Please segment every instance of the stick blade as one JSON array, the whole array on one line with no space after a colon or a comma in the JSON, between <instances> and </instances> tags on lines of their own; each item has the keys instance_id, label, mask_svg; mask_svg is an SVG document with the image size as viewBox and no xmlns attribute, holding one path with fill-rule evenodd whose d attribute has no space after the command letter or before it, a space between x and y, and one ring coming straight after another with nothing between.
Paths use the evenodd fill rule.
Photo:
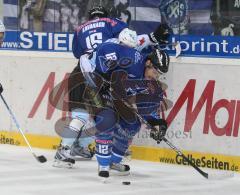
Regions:
<instances>
[{"instance_id":1,"label":"stick blade","mask_svg":"<svg viewBox=\"0 0 240 195\"><path fill-rule=\"evenodd\" d=\"M198 172L204 177L204 178L209 179L209 174L201 170L201 171Z\"/></svg>"},{"instance_id":2,"label":"stick blade","mask_svg":"<svg viewBox=\"0 0 240 195\"><path fill-rule=\"evenodd\" d=\"M181 50L182 52L181 46L179 42L177 42L175 46L176 54L175 58L176 56L176 58L180 56L181 54Z\"/></svg>"},{"instance_id":3,"label":"stick blade","mask_svg":"<svg viewBox=\"0 0 240 195\"><path fill-rule=\"evenodd\" d=\"M44 163L48 161L47 160L45 156L41 155L42 156L36 156L36 158L40 163Z\"/></svg>"}]
</instances>

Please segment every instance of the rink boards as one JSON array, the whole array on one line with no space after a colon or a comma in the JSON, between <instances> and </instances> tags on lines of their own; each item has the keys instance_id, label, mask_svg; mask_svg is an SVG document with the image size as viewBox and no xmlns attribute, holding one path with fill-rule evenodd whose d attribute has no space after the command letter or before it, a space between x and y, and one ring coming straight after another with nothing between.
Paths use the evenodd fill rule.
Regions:
<instances>
[{"instance_id":1,"label":"rink boards","mask_svg":"<svg viewBox=\"0 0 240 195\"><path fill-rule=\"evenodd\" d=\"M193 160L200 166L204 167L239 171L240 157L240 142L238 141L240 120L240 95L238 91L240 74L239 60L235 59L225 59L191 58L185 58L173 59L168 74L161 80L168 85L166 92L167 98L173 102L173 106L166 111L162 112L161 115L166 118L170 126L168 131L166 137L179 148L183 149L189 157ZM0 72L0 80L4 88L3 94L16 116L22 128L28 136L31 143L35 147L55 149L59 143L60 140L55 132L55 122L59 119L68 115L68 113L53 108L48 101L48 96L51 90L55 86L62 81L77 63L70 53L36 52L27 52L1 51ZM147 160L178 164L187 164L163 143L157 145L153 140L149 138L149 132L143 127L140 133L136 135L132 146L133 154L133 158ZM16 145L24 145L22 138L17 132L14 124L11 120L2 102L1 101L0 107L0 143ZM64 93L63 87L55 97L57 102Z\"/></svg>"}]
</instances>

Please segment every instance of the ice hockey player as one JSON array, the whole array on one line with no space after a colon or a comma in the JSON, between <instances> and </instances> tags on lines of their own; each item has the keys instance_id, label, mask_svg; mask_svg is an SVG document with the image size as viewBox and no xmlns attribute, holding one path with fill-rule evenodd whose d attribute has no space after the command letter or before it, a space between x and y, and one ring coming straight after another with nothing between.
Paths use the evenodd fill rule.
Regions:
<instances>
[{"instance_id":1,"label":"ice hockey player","mask_svg":"<svg viewBox=\"0 0 240 195\"><path fill-rule=\"evenodd\" d=\"M78 27L74 34L74 38L72 43L73 47L73 53L76 59L80 59L81 56L85 54L89 54L100 44L106 40L113 37L117 37L119 33L122 30L127 27L127 24L117 19L112 18L108 18L108 13L104 7L99 6L97 7L93 7L89 12L89 21L85 23ZM55 160L54 165L59 167L64 166L71 167L73 163L77 160L82 157L87 158L91 160L92 154L86 146L95 140L92 138L86 138L82 139L78 142L74 142L76 138L63 138L60 146L55 156ZM76 102L81 102L84 89L81 85L74 88L77 84L74 75L81 72L79 63L74 69L70 75L68 82L68 89L75 88L69 92L69 101ZM72 113L73 119L69 126L80 130L85 123L90 120L88 115L84 107L81 108L70 105L69 109Z\"/></svg>"},{"instance_id":2,"label":"ice hockey player","mask_svg":"<svg viewBox=\"0 0 240 195\"><path fill-rule=\"evenodd\" d=\"M138 103L138 95L136 98L136 104L139 110L139 113L145 117L149 117L153 113L159 105L163 97L162 91L157 90L156 85L145 85L145 88L141 83L145 80L152 80L156 81L159 76L159 72L164 73L168 72L169 60L169 56L158 48L148 55L144 55L134 48L137 46L137 34L127 32L130 36L126 36L122 31L119 36L119 43L105 42L98 47L91 60L95 63L95 67L91 74L90 72L89 82L95 89L101 88L99 93L105 106L100 109L96 109L95 116L94 118L97 131L96 136L96 156L98 163L98 175L105 178L109 177L109 168L125 172L129 172L130 168L128 165L121 164L122 158L129 146L129 142L139 130L141 126L141 122L132 109L124 104L124 101L128 101L126 93L136 94L143 92L148 98L143 103L142 100ZM154 119L150 117L152 125L157 125L161 126L158 132L151 132L152 138L157 140L166 134L167 124L164 120ZM144 103L150 104L159 103L154 105L155 108L150 112L146 113L138 106ZM124 80L129 81L128 85L122 88L120 83ZM148 96L153 96L157 97L157 101L151 102L153 100ZM103 83L94 81L99 78L103 78Z\"/></svg>"},{"instance_id":3,"label":"ice hockey player","mask_svg":"<svg viewBox=\"0 0 240 195\"><path fill-rule=\"evenodd\" d=\"M107 17L107 11L103 7L99 6L100 7L95 7L89 11L89 21L80 26L76 31L74 35L73 44L73 52L74 56L78 59L80 58L80 64L83 64L87 56L102 43L109 39L109 38L118 37L119 33L127 27L127 24L117 19ZM60 146L55 156L55 161L54 166L69 166L71 167L75 160L77 160L81 157L87 158L91 159L92 154L86 146L93 141L93 138L80 138L80 145L75 139L77 138L63 138ZM82 95L84 91L84 87L81 85L77 87L73 87L78 85L77 81L74 79L74 75L78 74L82 72L88 71L92 67L84 66L79 66L79 63L74 69L70 75L68 82L68 88L74 90L70 90L69 95L69 100L72 102L82 102ZM163 26L160 25L155 32L148 35L142 35L138 36L139 46L143 48L144 47L149 44L153 44L157 42L161 42L165 43L167 40L169 35L167 29ZM71 128L77 129L80 133L80 129L84 126L86 121L90 121L90 120L85 107L75 107L71 105L69 109L72 113L73 119L69 126Z\"/></svg>"},{"instance_id":4,"label":"ice hockey player","mask_svg":"<svg viewBox=\"0 0 240 195\"><path fill-rule=\"evenodd\" d=\"M114 18L109 18L107 10L101 6L97 6L89 10L89 21L79 26L75 31L73 40L72 44L73 52L75 58L80 59L81 56L85 54L89 54L100 44L110 38L117 37L120 32L124 29L128 27L126 23ZM77 138L63 138L55 156L54 166L59 167L72 167L76 160L80 158L85 158L92 159L92 153L87 146L95 140L90 137L88 138L83 138L78 141L74 140ZM72 71L68 80L68 89L74 89L69 91L69 102L82 102L82 95L84 91L84 87L81 85L79 86L76 79L74 75L81 73L81 69L78 62L76 67ZM70 128L76 128L79 132L82 126L86 125L86 121L90 120L85 107L80 107L69 104L69 110L71 111L73 119L69 126Z\"/></svg>"},{"instance_id":5,"label":"ice hockey player","mask_svg":"<svg viewBox=\"0 0 240 195\"><path fill-rule=\"evenodd\" d=\"M0 48L2 44L5 36L5 27L2 21L0 19Z\"/></svg>"}]
</instances>

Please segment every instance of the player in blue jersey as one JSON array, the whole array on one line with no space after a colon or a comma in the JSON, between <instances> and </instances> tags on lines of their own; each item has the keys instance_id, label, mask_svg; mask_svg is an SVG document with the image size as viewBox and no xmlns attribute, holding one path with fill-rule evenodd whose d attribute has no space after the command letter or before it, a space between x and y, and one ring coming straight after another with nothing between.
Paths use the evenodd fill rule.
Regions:
<instances>
[{"instance_id":1,"label":"player in blue jersey","mask_svg":"<svg viewBox=\"0 0 240 195\"><path fill-rule=\"evenodd\" d=\"M76 58L79 59L81 55L92 52L98 45L104 42L110 38L118 37L118 35L123 29L128 27L128 25L120 20L118 19L113 18L109 18L108 19L106 10L101 7L98 7L91 10L90 11L90 18L89 16L90 21L87 22L78 27L74 34L73 43L73 53ZM98 17L100 13L101 11L101 17Z\"/></svg>"},{"instance_id":2,"label":"player in blue jersey","mask_svg":"<svg viewBox=\"0 0 240 195\"><path fill-rule=\"evenodd\" d=\"M107 16L107 11L102 7L95 7L89 11L89 17L90 21L86 22L77 29L74 35L73 44L73 52L74 56L78 59L80 58L79 64L75 68L70 75L68 82L69 91L69 102L82 102L82 99L85 87L82 85L78 85L75 75L85 71L90 68L91 70L91 66L84 65L90 53L95 49L102 43L108 39L114 37L118 37L119 33L125 29L128 25L123 22L117 19L109 18ZM77 160L82 157L91 159L92 155L91 151L86 147L93 139L89 138L85 138L80 140L80 144L76 138L63 138L60 146L55 156L55 161L54 166L64 166L66 165L71 167L75 160ZM73 119L68 128L80 132L83 126L86 126L86 122L91 120L87 112L85 106L81 106L74 104L70 104L69 108L72 113ZM138 38L138 42L139 47L146 47L146 45L153 44L157 42L166 41L168 37L168 33L166 28L160 26L156 31L148 35L140 35ZM85 68L83 71L83 66Z\"/></svg>"},{"instance_id":3,"label":"player in blue jersey","mask_svg":"<svg viewBox=\"0 0 240 195\"><path fill-rule=\"evenodd\" d=\"M125 173L129 173L130 167L127 165L121 164L122 158L129 146L129 142L140 129L141 125L140 121L132 109L124 104L131 96L136 96L135 104L137 105L139 113L146 118L149 119L152 125L161 125L159 132L152 132L153 138L157 140L160 137L165 135L167 127L166 121L153 118L152 115L163 99L163 92L156 87L156 82L143 83L144 80L151 80L156 81L159 76L159 72L164 73L168 72L169 58L165 52L159 50L155 50L149 55L145 55L133 48L137 43L134 46L134 40L125 39L125 35L123 40L119 35L119 43L107 42L102 44L97 48L95 57L93 56L96 66L90 75L88 81L93 88L100 89L99 95L104 103L104 106L95 109L95 122L97 131L96 134L96 155L99 167L98 174L101 177L109 177L109 168L114 169ZM148 97L144 102L141 96L144 95ZM154 96L156 100L150 99L148 96ZM150 104L153 104L151 112L149 110ZM99 82L99 78L102 78L102 82ZM143 109L144 107L149 109Z\"/></svg>"}]
</instances>

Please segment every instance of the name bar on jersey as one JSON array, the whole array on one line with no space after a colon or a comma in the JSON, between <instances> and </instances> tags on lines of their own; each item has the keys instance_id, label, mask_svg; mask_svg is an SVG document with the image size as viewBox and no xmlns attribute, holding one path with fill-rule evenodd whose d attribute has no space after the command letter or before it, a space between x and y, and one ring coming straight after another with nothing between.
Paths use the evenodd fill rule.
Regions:
<instances>
[{"instance_id":1,"label":"name bar on jersey","mask_svg":"<svg viewBox=\"0 0 240 195\"><path fill-rule=\"evenodd\" d=\"M95 22L97 23L92 23L88 25L87 24L84 28L83 26L82 32L86 32L85 31L97 28L104 28L105 27L105 23L103 22Z\"/></svg>"}]
</instances>

